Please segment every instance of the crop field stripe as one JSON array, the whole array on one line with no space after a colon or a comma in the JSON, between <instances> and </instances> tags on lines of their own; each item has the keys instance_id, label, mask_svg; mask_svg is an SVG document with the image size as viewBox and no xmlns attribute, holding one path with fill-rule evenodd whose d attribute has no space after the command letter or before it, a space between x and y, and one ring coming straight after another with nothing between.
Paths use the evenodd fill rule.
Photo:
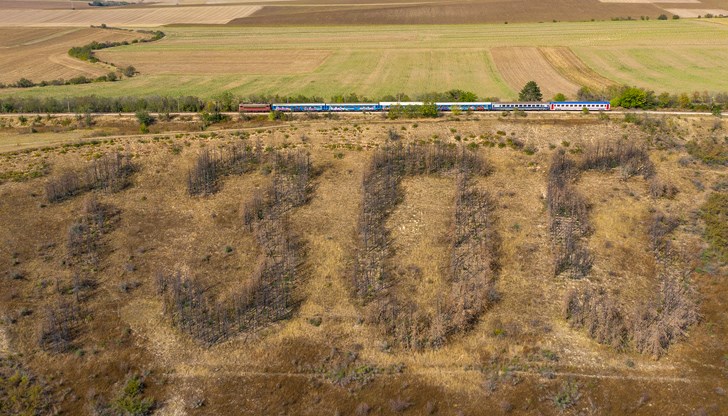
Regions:
<instances>
[{"instance_id":1,"label":"crop field stripe","mask_svg":"<svg viewBox=\"0 0 728 416\"><path fill-rule=\"evenodd\" d=\"M566 78L578 85L585 86L595 90L600 90L615 84L615 82L602 76L583 63L573 52L569 47L539 47L539 51L554 69Z\"/></svg>"},{"instance_id":2,"label":"crop field stripe","mask_svg":"<svg viewBox=\"0 0 728 416\"><path fill-rule=\"evenodd\" d=\"M559 72L555 70L535 47L501 47L490 50L494 57L496 66L506 81L514 90L519 91L528 81L533 80L538 83L545 98L549 99L557 93L563 93L573 96L580 86L561 76Z\"/></svg>"},{"instance_id":3,"label":"crop field stripe","mask_svg":"<svg viewBox=\"0 0 728 416\"><path fill-rule=\"evenodd\" d=\"M718 80L723 79L728 71L728 49L710 46L702 47L679 46L679 47L625 48L577 48L573 51L589 66L593 68L601 68L600 73L610 73L616 81L633 85L660 85L659 91L725 90L714 83Z\"/></svg>"},{"instance_id":4,"label":"crop field stripe","mask_svg":"<svg viewBox=\"0 0 728 416\"><path fill-rule=\"evenodd\" d=\"M160 42L132 45L100 51L100 56L113 63L137 65L141 72L139 76L111 84L102 83L78 86L59 86L18 90L0 90L0 94L37 95L42 96L95 94L109 96L148 94L214 96L226 91L241 95L258 94L305 94L326 97L351 92L372 97L402 92L412 96L430 91L454 88L470 90L481 96L497 96L504 100L515 99L524 79L540 81L546 99L554 91L572 95L585 80L599 74L597 86L609 81L647 87L657 91L686 92L697 90L724 91L724 77L728 70L728 26L687 19L678 21L599 22L455 26L421 26L269 27L170 27L164 29L168 36ZM521 74L517 77L496 60L500 56L490 48L523 48L538 44L542 51L555 49L574 63L574 67L557 71L541 52L535 48L517 59L526 60L514 68ZM656 42L668 42L671 48L655 47ZM8 80L16 81L20 74L12 74ZM296 57L284 63L286 57Z\"/></svg>"}]
</instances>

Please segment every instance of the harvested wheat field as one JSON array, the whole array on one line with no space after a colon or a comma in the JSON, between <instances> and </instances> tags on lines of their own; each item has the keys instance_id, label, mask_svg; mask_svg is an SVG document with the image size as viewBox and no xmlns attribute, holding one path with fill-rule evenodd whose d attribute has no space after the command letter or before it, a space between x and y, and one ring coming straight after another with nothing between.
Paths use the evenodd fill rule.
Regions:
<instances>
[{"instance_id":1,"label":"harvested wheat field","mask_svg":"<svg viewBox=\"0 0 728 416\"><path fill-rule=\"evenodd\" d=\"M89 28L0 28L0 82L9 84L24 78L37 82L54 80L62 78L66 80L78 76L97 77L105 74L112 70L108 66L86 62L70 57L67 51L72 47L85 45L94 41L130 41L145 36L135 32L118 30L108 30Z\"/></svg>"},{"instance_id":2,"label":"harvested wheat field","mask_svg":"<svg viewBox=\"0 0 728 416\"><path fill-rule=\"evenodd\" d=\"M550 66L565 78L575 84L580 86L584 86L597 91L607 88L617 83L602 76L586 65L567 47L542 47L538 49Z\"/></svg>"},{"instance_id":3,"label":"harvested wheat field","mask_svg":"<svg viewBox=\"0 0 728 416\"><path fill-rule=\"evenodd\" d=\"M635 85L663 92L722 91L727 61L728 26L705 21L682 19L675 21L633 21L491 25L296 27L175 26L163 28L167 36L160 41L101 50L96 53L101 59L120 65L133 65L141 71L140 75L119 82L10 90L0 90L0 94L47 96L103 95L107 96L156 95L215 97L227 91L242 96L254 94L319 96L325 99L353 92L372 99L403 93L413 98L424 93L458 88L472 91L481 97L497 97L503 100L515 100L524 83L534 77L546 90L545 98L552 98L551 92L562 92L572 99L580 86L601 86L613 83ZM664 41L671 46L657 46Z\"/></svg>"},{"instance_id":4,"label":"harvested wheat field","mask_svg":"<svg viewBox=\"0 0 728 416\"><path fill-rule=\"evenodd\" d=\"M493 60L500 74L513 90L517 91L528 82L532 80L538 83L544 96L548 99L558 93L562 93L570 96L574 96L580 85L566 78L556 69L550 65L548 60L540 53L538 48L532 47L500 47L490 49Z\"/></svg>"},{"instance_id":5,"label":"harvested wheat field","mask_svg":"<svg viewBox=\"0 0 728 416\"><path fill-rule=\"evenodd\" d=\"M728 316L724 308L725 248L704 240L706 227L716 227L720 203L707 214L700 207L726 192L725 166L707 164L703 152L728 126L712 118L688 117L640 118L637 125L614 115L536 115L503 117L484 114L426 120L387 120L370 114L330 120L302 116L274 122L263 118L225 121L200 132L200 120L179 117L153 123L151 135L127 135L139 127L134 117L103 116L88 121L59 117L35 119L36 134L86 132L86 139L2 154L0 163L0 315L0 381L16 370L32 376L22 389L43 388L41 400L24 400L23 390L0 388L20 409L43 413L52 406L67 414L113 410L128 402L155 414L468 414L574 415L726 413ZM20 118L2 119L0 145L34 135Z\"/></svg>"},{"instance_id":6,"label":"harvested wheat field","mask_svg":"<svg viewBox=\"0 0 728 416\"><path fill-rule=\"evenodd\" d=\"M170 24L224 24L233 19L247 16L260 9L260 6L238 5L222 6L176 7L112 8L101 8L77 10L33 10L13 9L5 10L0 17L0 27L39 26L85 26L106 24L110 26L154 27Z\"/></svg>"},{"instance_id":7,"label":"harvested wheat field","mask_svg":"<svg viewBox=\"0 0 728 416\"><path fill-rule=\"evenodd\" d=\"M102 51L96 54L101 60L109 60L120 66L133 65L141 72L145 74L172 74L195 75L235 74L282 75L291 75L311 73L321 65L330 55L331 51L303 50L259 51L255 50L247 51L192 51L182 54L171 54L161 66L158 52L139 53L131 50L123 52Z\"/></svg>"}]
</instances>

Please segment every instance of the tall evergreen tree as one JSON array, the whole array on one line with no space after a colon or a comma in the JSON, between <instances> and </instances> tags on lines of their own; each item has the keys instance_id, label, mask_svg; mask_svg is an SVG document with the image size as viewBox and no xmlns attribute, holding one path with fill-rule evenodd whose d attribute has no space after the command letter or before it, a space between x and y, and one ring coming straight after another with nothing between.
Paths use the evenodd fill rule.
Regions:
<instances>
[{"instance_id":1,"label":"tall evergreen tree","mask_svg":"<svg viewBox=\"0 0 728 416\"><path fill-rule=\"evenodd\" d=\"M523 88L519 94L519 101L542 101L542 94L538 85L535 81L528 81Z\"/></svg>"}]
</instances>

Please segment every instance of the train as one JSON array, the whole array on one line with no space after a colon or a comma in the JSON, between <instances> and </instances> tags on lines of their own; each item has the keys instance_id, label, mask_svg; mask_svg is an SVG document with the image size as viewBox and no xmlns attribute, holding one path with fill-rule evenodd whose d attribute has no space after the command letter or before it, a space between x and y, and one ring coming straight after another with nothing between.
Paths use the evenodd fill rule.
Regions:
<instances>
[{"instance_id":1,"label":"train","mask_svg":"<svg viewBox=\"0 0 728 416\"><path fill-rule=\"evenodd\" d=\"M511 111L515 110L526 111L582 111L586 108L590 111L609 111L611 107L609 101L571 101L555 102L439 102L433 103L439 112L460 111L482 112L493 111ZM239 103L239 113L264 113L275 111L290 113L331 112L387 112L393 107L421 106L427 104L423 102L381 102L377 103L276 103L270 104L248 103Z\"/></svg>"}]
</instances>

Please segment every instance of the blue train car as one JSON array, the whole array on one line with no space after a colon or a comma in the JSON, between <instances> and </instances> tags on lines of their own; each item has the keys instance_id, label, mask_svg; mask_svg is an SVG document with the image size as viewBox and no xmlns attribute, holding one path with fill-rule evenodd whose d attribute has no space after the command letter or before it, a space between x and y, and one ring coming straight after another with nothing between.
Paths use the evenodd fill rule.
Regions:
<instances>
[{"instance_id":1,"label":"blue train car","mask_svg":"<svg viewBox=\"0 0 728 416\"><path fill-rule=\"evenodd\" d=\"M328 104L328 111L337 112L368 112L381 111L382 107L377 103L339 103L335 104Z\"/></svg>"},{"instance_id":2,"label":"blue train car","mask_svg":"<svg viewBox=\"0 0 728 416\"><path fill-rule=\"evenodd\" d=\"M492 102L438 102L434 104L437 106L438 111L452 111L453 108L458 109L462 111L491 111L492 107Z\"/></svg>"},{"instance_id":3,"label":"blue train car","mask_svg":"<svg viewBox=\"0 0 728 416\"><path fill-rule=\"evenodd\" d=\"M549 103L531 102L493 102L492 105L492 110L497 111L511 111L515 109L523 111L548 111L550 107Z\"/></svg>"},{"instance_id":4,"label":"blue train car","mask_svg":"<svg viewBox=\"0 0 728 416\"><path fill-rule=\"evenodd\" d=\"M421 106L425 104L424 102L380 102L379 104L380 106L382 111L388 111L393 106L400 106L404 107L411 106Z\"/></svg>"},{"instance_id":5,"label":"blue train car","mask_svg":"<svg viewBox=\"0 0 728 416\"><path fill-rule=\"evenodd\" d=\"M323 112L328 111L328 105L324 103L288 103L284 104L271 104L271 111L292 112Z\"/></svg>"},{"instance_id":6,"label":"blue train car","mask_svg":"<svg viewBox=\"0 0 728 416\"><path fill-rule=\"evenodd\" d=\"M610 102L606 101L598 101L594 102L582 101L568 101L564 102L550 102L549 104L550 108L549 109L553 111L581 111L585 108L591 111L608 111L611 109Z\"/></svg>"}]
</instances>

